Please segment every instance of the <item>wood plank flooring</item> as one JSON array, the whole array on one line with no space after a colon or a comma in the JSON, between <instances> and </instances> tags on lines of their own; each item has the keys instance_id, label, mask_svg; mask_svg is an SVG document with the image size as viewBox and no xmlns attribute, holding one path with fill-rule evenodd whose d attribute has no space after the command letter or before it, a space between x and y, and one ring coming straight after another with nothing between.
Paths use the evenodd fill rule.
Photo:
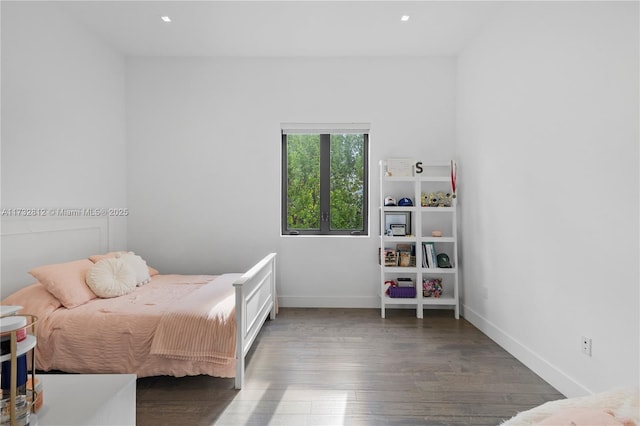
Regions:
<instances>
[{"instance_id":1,"label":"wood plank flooring","mask_svg":"<svg viewBox=\"0 0 640 426\"><path fill-rule=\"evenodd\" d=\"M203 376L176 378L154 377L137 379L137 425L258 425L314 426L439 425L497 425L519 412L551 400L565 397L462 318L455 321L451 311L425 310L424 319L417 319L413 310L387 310L387 319L381 319L379 309L303 309L281 308L276 320L266 322L248 358L245 388L235 391L233 380Z\"/></svg>"}]
</instances>

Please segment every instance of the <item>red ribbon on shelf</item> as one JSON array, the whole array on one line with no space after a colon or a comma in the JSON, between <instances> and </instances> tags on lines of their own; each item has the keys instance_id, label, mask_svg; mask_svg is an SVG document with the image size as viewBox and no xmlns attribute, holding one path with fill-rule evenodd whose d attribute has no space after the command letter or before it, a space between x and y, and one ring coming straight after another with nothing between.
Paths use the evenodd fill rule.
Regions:
<instances>
[{"instance_id":1,"label":"red ribbon on shelf","mask_svg":"<svg viewBox=\"0 0 640 426\"><path fill-rule=\"evenodd\" d=\"M456 163L452 159L450 165L451 180L452 196L455 197L456 195L456 174L457 176Z\"/></svg>"}]
</instances>

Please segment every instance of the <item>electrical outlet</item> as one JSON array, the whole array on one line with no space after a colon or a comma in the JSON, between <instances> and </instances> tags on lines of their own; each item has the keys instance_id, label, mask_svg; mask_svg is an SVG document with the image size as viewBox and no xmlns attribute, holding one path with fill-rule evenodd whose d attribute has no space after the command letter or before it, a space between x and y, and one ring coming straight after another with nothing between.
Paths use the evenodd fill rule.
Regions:
<instances>
[{"instance_id":1,"label":"electrical outlet","mask_svg":"<svg viewBox=\"0 0 640 426\"><path fill-rule=\"evenodd\" d=\"M588 356L592 356L592 339L588 337L582 336L581 343L581 349L582 353Z\"/></svg>"}]
</instances>

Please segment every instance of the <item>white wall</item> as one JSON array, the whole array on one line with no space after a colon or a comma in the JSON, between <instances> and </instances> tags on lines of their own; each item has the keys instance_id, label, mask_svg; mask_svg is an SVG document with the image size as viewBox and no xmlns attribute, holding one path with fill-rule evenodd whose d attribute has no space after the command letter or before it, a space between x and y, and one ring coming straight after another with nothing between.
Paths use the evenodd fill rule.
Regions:
<instances>
[{"instance_id":1,"label":"white wall","mask_svg":"<svg viewBox=\"0 0 640 426\"><path fill-rule=\"evenodd\" d=\"M1 2L2 73L1 186L2 208L96 208L126 207L126 180L124 92L124 59L62 13L56 5L45 2ZM112 247L126 248L126 220L112 220L110 230Z\"/></svg>"},{"instance_id":2,"label":"white wall","mask_svg":"<svg viewBox=\"0 0 640 426\"><path fill-rule=\"evenodd\" d=\"M424 161L457 158L459 162L464 316L568 396L639 381L638 261L638 3L550 2L506 4L504 12L457 58L372 58L278 59L134 58L127 61L45 2L2 3L2 207L130 207L129 222L112 224L113 248L130 247L164 272L214 273L245 269L268 251L279 252L279 290L282 306L377 306L378 160L395 156L414 156ZM354 238L280 237L280 122L371 122L371 236ZM579 342L582 335L593 338L593 357L580 355Z\"/></svg>"},{"instance_id":3,"label":"white wall","mask_svg":"<svg viewBox=\"0 0 640 426\"><path fill-rule=\"evenodd\" d=\"M422 159L446 160L453 156L455 83L455 60L451 58L412 59L354 58L296 59L130 58L127 63L128 163L128 204L131 210L128 226L129 247L145 256L151 265L165 272L190 272L213 273L244 270L269 251L278 251L279 295L282 306L379 306L377 255L378 246L378 160L394 156L416 156ZM281 122L371 122L370 151L371 237L280 237L280 126Z\"/></svg>"},{"instance_id":4,"label":"white wall","mask_svg":"<svg viewBox=\"0 0 640 426\"><path fill-rule=\"evenodd\" d=\"M543 2L509 4L501 15L461 54L458 64L458 97L457 150L460 166L463 251L461 258L464 287L464 316L498 342L567 396L599 391L615 386L639 383L638 198L638 90L638 2ZM593 357L585 356L580 352L581 335L593 338Z\"/></svg>"}]
</instances>

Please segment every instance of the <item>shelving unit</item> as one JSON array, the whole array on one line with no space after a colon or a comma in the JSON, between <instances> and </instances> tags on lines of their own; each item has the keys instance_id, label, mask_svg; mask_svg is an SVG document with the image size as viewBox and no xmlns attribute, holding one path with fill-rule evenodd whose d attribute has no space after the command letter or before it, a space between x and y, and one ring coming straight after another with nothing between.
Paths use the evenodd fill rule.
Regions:
<instances>
[{"instance_id":1,"label":"shelving unit","mask_svg":"<svg viewBox=\"0 0 640 426\"><path fill-rule=\"evenodd\" d=\"M0 363L4 364L9 362L10 380L9 396L2 394L2 404L4 408L7 403L9 407L8 423L12 426L17 425L28 424L31 413L38 399L38 395L34 389L27 390L26 394L18 395L17 389L18 379L18 357L27 356L31 368L24 372L30 376L32 385L35 387L35 348L37 343L37 339L34 334L26 334L28 329L32 329L32 333L35 333L35 325L37 321L37 316L23 314L18 316L26 320L26 324L0 333L3 338L9 337L9 352L0 356ZM0 312L0 319L10 320L22 306L3 306ZM25 333L24 339L18 340L18 333ZM3 408L3 423L5 420Z\"/></svg>"},{"instance_id":2,"label":"shelving unit","mask_svg":"<svg viewBox=\"0 0 640 426\"><path fill-rule=\"evenodd\" d=\"M380 282L381 316L385 317L386 306L415 306L417 318L423 318L423 310L429 308L449 308L453 310L455 318L459 320L459 305L457 213L457 201L455 197L447 198L445 194L452 194L451 173L451 162L421 163L419 168L414 167L418 161L407 159L406 163L412 165L410 176L394 176L387 173L387 161L380 161ZM399 277L412 279L416 290L415 297L391 297L388 293L385 283L390 280L397 281ZM410 245L412 254L410 266L385 265L384 249L397 250L399 244ZM434 245L435 254L447 254L451 268L436 267L437 262L425 263L424 244ZM442 291L439 297L426 297L423 293L423 280L434 280L441 279ZM407 221L406 235L388 235L390 222ZM414 206L385 206L385 199L388 195L398 201L403 198L410 198ZM437 201L429 203L428 194L442 193L445 197L440 199L440 206L433 206ZM427 194L426 206L422 205L422 193ZM441 231L442 236L432 236L432 231Z\"/></svg>"}]
</instances>

